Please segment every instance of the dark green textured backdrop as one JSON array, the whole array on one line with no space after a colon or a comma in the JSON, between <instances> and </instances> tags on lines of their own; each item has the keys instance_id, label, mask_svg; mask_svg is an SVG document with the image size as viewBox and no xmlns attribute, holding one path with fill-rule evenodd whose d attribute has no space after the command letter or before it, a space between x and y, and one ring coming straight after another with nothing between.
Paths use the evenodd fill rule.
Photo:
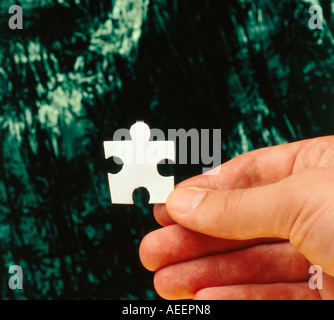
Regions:
<instances>
[{"instance_id":1,"label":"dark green textured backdrop","mask_svg":"<svg viewBox=\"0 0 334 320\"><path fill-rule=\"evenodd\" d=\"M157 299L152 282L153 275L140 266L138 248L143 235L159 227L153 220L152 206L145 204L145 192L137 192L135 206L111 205L106 172L114 165L104 159L102 142L112 138L113 132L120 128L127 128L137 120L145 120L151 127L163 129L222 129L222 161L253 149L331 133L334 129L333 30L331 1L320 1L326 18L323 30L310 30L308 26L310 2L298 0L77 0L0 1L0 286L0 299ZM8 266L17 263L23 268L24 291L13 291L8 288ZM8 27L8 7L21 2L24 14L24 29L12 31ZM175 164L171 169L177 182L201 172L201 166Z\"/></svg>"}]
</instances>

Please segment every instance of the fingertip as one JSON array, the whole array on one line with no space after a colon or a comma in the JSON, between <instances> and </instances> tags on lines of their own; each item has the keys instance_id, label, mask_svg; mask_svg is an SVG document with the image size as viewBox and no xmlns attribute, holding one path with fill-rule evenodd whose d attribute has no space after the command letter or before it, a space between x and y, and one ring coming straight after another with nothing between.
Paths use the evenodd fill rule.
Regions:
<instances>
[{"instance_id":1,"label":"fingertip","mask_svg":"<svg viewBox=\"0 0 334 320\"><path fill-rule=\"evenodd\" d=\"M214 300L216 298L212 293L212 292L211 288L204 288L206 289L199 290L194 296L193 300Z\"/></svg>"},{"instance_id":2,"label":"fingertip","mask_svg":"<svg viewBox=\"0 0 334 320\"><path fill-rule=\"evenodd\" d=\"M156 220L161 226L167 226L175 224L177 224L169 214L168 202L169 204L171 197L171 196L176 191L180 189L187 188L198 189L202 188L203 189L210 189L210 182L207 175L199 175L194 177L193 177L181 182L175 186L175 188L171 193L168 198L166 202L166 204L156 204L153 209L153 213Z\"/></svg>"},{"instance_id":3,"label":"fingertip","mask_svg":"<svg viewBox=\"0 0 334 320\"><path fill-rule=\"evenodd\" d=\"M181 214L190 212L195 209L201 203L203 199L207 194L208 190L194 187L187 187L185 188L181 188L174 191L167 200L167 208L168 212L181 213Z\"/></svg>"},{"instance_id":4,"label":"fingertip","mask_svg":"<svg viewBox=\"0 0 334 320\"><path fill-rule=\"evenodd\" d=\"M169 296L164 284L166 282L165 279L164 271L163 269L156 272L155 272L153 280L153 284L156 292L161 298L166 299L166 300L171 299Z\"/></svg>"},{"instance_id":5,"label":"fingertip","mask_svg":"<svg viewBox=\"0 0 334 320\"><path fill-rule=\"evenodd\" d=\"M178 224L184 227L194 231L201 232L199 228L197 216L197 206L201 207L206 197L210 190L193 187L184 187L175 190L170 194L167 200L166 205L167 211L170 217ZM208 209L211 207L207 207Z\"/></svg>"},{"instance_id":6,"label":"fingertip","mask_svg":"<svg viewBox=\"0 0 334 320\"><path fill-rule=\"evenodd\" d=\"M154 231L144 237L139 247L139 257L141 262L146 269L150 271L154 271L156 270L154 260L155 255L153 254L156 250L154 244L155 244L154 237Z\"/></svg>"},{"instance_id":7,"label":"fingertip","mask_svg":"<svg viewBox=\"0 0 334 320\"><path fill-rule=\"evenodd\" d=\"M174 277L175 273L172 266L170 267L162 268L155 273L153 283L154 283L154 287L158 295L164 299L169 300L192 299L194 295L189 292L186 288L183 288L179 286L180 281Z\"/></svg>"},{"instance_id":8,"label":"fingertip","mask_svg":"<svg viewBox=\"0 0 334 320\"><path fill-rule=\"evenodd\" d=\"M155 206L154 204L153 212L155 220L163 227L175 224L175 222L169 215L165 204L156 204Z\"/></svg>"}]
</instances>

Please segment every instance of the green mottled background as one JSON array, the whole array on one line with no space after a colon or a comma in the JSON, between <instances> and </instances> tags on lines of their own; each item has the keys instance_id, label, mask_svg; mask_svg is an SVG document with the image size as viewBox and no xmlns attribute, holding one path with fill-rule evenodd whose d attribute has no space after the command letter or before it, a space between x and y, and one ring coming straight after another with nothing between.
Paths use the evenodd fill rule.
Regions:
<instances>
[{"instance_id":1,"label":"green mottled background","mask_svg":"<svg viewBox=\"0 0 334 320\"><path fill-rule=\"evenodd\" d=\"M310 1L292 0L27 0L18 1L0 0L0 297L4 299L157 299L152 283L153 275L141 266L138 256L138 248L143 235L159 227L153 219L152 206L146 205L147 195L142 189L135 193L136 206L111 205L106 173L113 168L113 162L104 160L102 141L111 139L115 130L129 127L137 120L144 120L152 127L164 130L181 128L222 129L222 161L253 149L331 133L334 129L334 85L333 26L334 0L311 1L322 5L325 15L324 30L310 30L308 26ZM8 266L18 263L23 268L24 290L11 291L8 287ZM15 3L21 4L24 12L24 30L10 30L8 8ZM202 165L181 165L176 163L170 170L178 182L201 172Z\"/></svg>"}]
</instances>

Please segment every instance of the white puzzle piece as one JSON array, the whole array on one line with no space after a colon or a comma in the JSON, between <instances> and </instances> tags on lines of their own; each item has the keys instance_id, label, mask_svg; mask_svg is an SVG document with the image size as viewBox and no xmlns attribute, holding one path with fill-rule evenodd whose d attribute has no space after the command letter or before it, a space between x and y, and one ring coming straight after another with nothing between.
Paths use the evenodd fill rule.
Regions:
<instances>
[{"instance_id":1,"label":"white puzzle piece","mask_svg":"<svg viewBox=\"0 0 334 320\"><path fill-rule=\"evenodd\" d=\"M116 174L112 174L108 173L108 177L111 196L111 202L115 204L133 204L133 191L139 187L143 187L147 189L150 195L149 203L165 203L169 194L174 188L174 176L164 177L160 175L157 169L157 165L161 160L168 159L175 162L175 145L174 141L149 141L150 135L150 129L148 125L143 122L136 122L130 129L130 133L132 140L108 141L104 141L105 158L116 157L121 159L124 164L122 170Z\"/></svg>"}]
</instances>

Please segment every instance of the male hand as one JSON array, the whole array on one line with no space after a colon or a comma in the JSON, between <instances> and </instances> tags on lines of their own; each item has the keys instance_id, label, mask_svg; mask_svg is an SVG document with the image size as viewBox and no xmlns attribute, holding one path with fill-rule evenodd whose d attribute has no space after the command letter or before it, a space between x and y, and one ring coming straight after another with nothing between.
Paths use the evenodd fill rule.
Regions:
<instances>
[{"instance_id":1,"label":"male hand","mask_svg":"<svg viewBox=\"0 0 334 320\"><path fill-rule=\"evenodd\" d=\"M154 212L157 222L166 227L153 232L145 237L140 248L140 256L143 264L148 269L156 272L154 283L157 291L163 298L170 299L329 299L334 298L334 228L334 137L322 137L258 150L239 156L222 165L217 175L201 175L190 179L180 184L169 196L166 205L155 205ZM308 273L310 265L319 265L324 271L323 290L311 290L308 281L311 275Z\"/></svg>"}]
</instances>

